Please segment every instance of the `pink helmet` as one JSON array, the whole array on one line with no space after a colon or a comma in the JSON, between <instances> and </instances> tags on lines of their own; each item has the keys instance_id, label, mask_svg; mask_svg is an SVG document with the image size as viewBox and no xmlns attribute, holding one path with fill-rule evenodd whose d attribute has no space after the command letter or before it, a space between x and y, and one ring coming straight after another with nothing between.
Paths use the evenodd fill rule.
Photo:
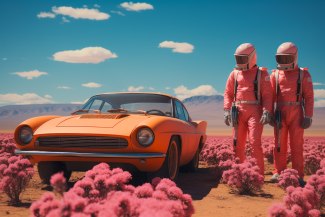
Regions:
<instances>
[{"instance_id":1,"label":"pink helmet","mask_svg":"<svg viewBox=\"0 0 325 217\"><path fill-rule=\"evenodd\" d=\"M250 69L256 65L257 59L256 51L255 46L249 43L244 43L237 47L235 54L236 64L236 69L242 70L244 71Z\"/></svg>"},{"instance_id":2,"label":"pink helmet","mask_svg":"<svg viewBox=\"0 0 325 217\"><path fill-rule=\"evenodd\" d=\"M278 47L276 55L277 67L278 69L283 70L290 70L294 69L297 65L298 55L298 49L296 45L294 43L290 42L285 42Z\"/></svg>"}]
</instances>

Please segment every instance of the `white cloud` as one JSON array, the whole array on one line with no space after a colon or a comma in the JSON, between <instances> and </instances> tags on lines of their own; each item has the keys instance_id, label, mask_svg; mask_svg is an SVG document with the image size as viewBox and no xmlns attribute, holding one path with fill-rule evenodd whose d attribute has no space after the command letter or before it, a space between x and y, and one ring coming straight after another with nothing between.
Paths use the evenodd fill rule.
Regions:
<instances>
[{"instance_id":1,"label":"white cloud","mask_svg":"<svg viewBox=\"0 0 325 217\"><path fill-rule=\"evenodd\" d=\"M98 8L100 8L100 5L96 4L94 4L93 7Z\"/></svg>"},{"instance_id":2,"label":"white cloud","mask_svg":"<svg viewBox=\"0 0 325 217\"><path fill-rule=\"evenodd\" d=\"M152 91L156 89L153 87L148 87L148 89Z\"/></svg>"},{"instance_id":3,"label":"white cloud","mask_svg":"<svg viewBox=\"0 0 325 217\"><path fill-rule=\"evenodd\" d=\"M69 87L67 86L59 86L56 88L61 89L67 90L72 88Z\"/></svg>"},{"instance_id":4,"label":"white cloud","mask_svg":"<svg viewBox=\"0 0 325 217\"><path fill-rule=\"evenodd\" d=\"M325 99L325 89L314 89L314 98L321 99Z\"/></svg>"},{"instance_id":5,"label":"white cloud","mask_svg":"<svg viewBox=\"0 0 325 217\"><path fill-rule=\"evenodd\" d=\"M121 7L128 11L135 11L148 10L152 10L155 8L150 4L146 3L142 3L138 2L138 3L129 2L125 2L120 4Z\"/></svg>"},{"instance_id":6,"label":"white cloud","mask_svg":"<svg viewBox=\"0 0 325 217\"><path fill-rule=\"evenodd\" d=\"M133 86L129 86L128 89L129 92L135 92L143 90L145 88L143 86L139 86L137 87Z\"/></svg>"},{"instance_id":7,"label":"white cloud","mask_svg":"<svg viewBox=\"0 0 325 217\"><path fill-rule=\"evenodd\" d=\"M189 89L183 85L179 86L174 89L174 92L177 97L178 98L182 100L193 96L197 96L202 95L209 96L218 94L218 92L210 85L201 85L195 88L191 89Z\"/></svg>"},{"instance_id":8,"label":"white cloud","mask_svg":"<svg viewBox=\"0 0 325 217\"><path fill-rule=\"evenodd\" d=\"M102 12L101 12L97 9L79 8L75 8L66 6L62 6L60 7L53 7L52 10L54 13L62 15L71 17L75 19L81 19L100 20L106 20L110 18L110 15L106 13Z\"/></svg>"},{"instance_id":9,"label":"white cloud","mask_svg":"<svg viewBox=\"0 0 325 217\"><path fill-rule=\"evenodd\" d=\"M4 61L8 60L9 59L5 57L1 59L3 60Z\"/></svg>"},{"instance_id":10,"label":"white cloud","mask_svg":"<svg viewBox=\"0 0 325 217\"><path fill-rule=\"evenodd\" d=\"M112 9L111 13L117 14L121 16L125 16L125 14L120 11L113 11Z\"/></svg>"},{"instance_id":11,"label":"white cloud","mask_svg":"<svg viewBox=\"0 0 325 217\"><path fill-rule=\"evenodd\" d=\"M88 47L78 50L69 50L58 52L54 54L53 55L54 60L59 61L61 61L71 63L91 63L96 64L105 61L106 59L117 58L118 56L114 53L111 52L111 51L101 47Z\"/></svg>"},{"instance_id":12,"label":"white cloud","mask_svg":"<svg viewBox=\"0 0 325 217\"><path fill-rule=\"evenodd\" d=\"M36 16L39 18L51 18L52 19L56 17L57 16L53 13L49 12L41 12Z\"/></svg>"},{"instance_id":13,"label":"white cloud","mask_svg":"<svg viewBox=\"0 0 325 217\"><path fill-rule=\"evenodd\" d=\"M88 98L83 101L72 101L71 104L84 104L85 103L90 99Z\"/></svg>"},{"instance_id":14,"label":"white cloud","mask_svg":"<svg viewBox=\"0 0 325 217\"><path fill-rule=\"evenodd\" d=\"M102 85L98 83L93 82L90 82L82 84L82 86L89 88L98 88L102 87Z\"/></svg>"},{"instance_id":15,"label":"white cloud","mask_svg":"<svg viewBox=\"0 0 325 217\"><path fill-rule=\"evenodd\" d=\"M29 80L33 80L31 79L35 78L39 77L43 75L47 75L49 73L45 72L43 72L36 70L32 70L34 71L18 72L12 73L15 74L21 77L26 78Z\"/></svg>"},{"instance_id":16,"label":"white cloud","mask_svg":"<svg viewBox=\"0 0 325 217\"><path fill-rule=\"evenodd\" d=\"M193 45L186 42L180 42L182 43L171 41L164 41L159 44L159 48L171 48L173 52L178 53L192 53L194 48L194 46Z\"/></svg>"},{"instance_id":17,"label":"white cloud","mask_svg":"<svg viewBox=\"0 0 325 217\"><path fill-rule=\"evenodd\" d=\"M66 18L67 17L62 17L62 22L65 23L69 23L71 21Z\"/></svg>"},{"instance_id":18,"label":"white cloud","mask_svg":"<svg viewBox=\"0 0 325 217\"><path fill-rule=\"evenodd\" d=\"M165 87L166 90L170 90L172 88L170 87Z\"/></svg>"},{"instance_id":19,"label":"white cloud","mask_svg":"<svg viewBox=\"0 0 325 217\"><path fill-rule=\"evenodd\" d=\"M44 97L40 96L35 93L29 93L19 94L13 93L10 93L6 94L0 94L0 104L39 104L52 103L52 97L49 95L45 95Z\"/></svg>"},{"instance_id":20,"label":"white cloud","mask_svg":"<svg viewBox=\"0 0 325 217\"><path fill-rule=\"evenodd\" d=\"M316 82L314 82L313 85L316 86L321 86L325 85L324 83Z\"/></svg>"},{"instance_id":21,"label":"white cloud","mask_svg":"<svg viewBox=\"0 0 325 217\"><path fill-rule=\"evenodd\" d=\"M50 95L47 94L43 96L48 99L52 99L53 97Z\"/></svg>"},{"instance_id":22,"label":"white cloud","mask_svg":"<svg viewBox=\"0 0 325 217\"><path fill-rule=\"evenodd\" d=\"M79 101L73 101L69 103L73 104L83 104L83 102Z\"/></svg>"}]
</instances>

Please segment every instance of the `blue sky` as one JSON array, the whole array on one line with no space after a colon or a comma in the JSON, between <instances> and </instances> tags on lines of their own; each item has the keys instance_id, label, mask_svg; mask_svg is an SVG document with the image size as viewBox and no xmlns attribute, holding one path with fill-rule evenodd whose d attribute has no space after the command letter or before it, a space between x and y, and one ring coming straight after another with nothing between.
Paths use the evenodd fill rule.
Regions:
<instances>
[{"instance_id":1,"label":"blue sky","mask_svg":"<svg viewBox=\"0 0 325 217\"><path fill-rule=\"evenodd\" d=\"M315 84L315 94L318 106L325 105L325 75L324 71L325 47L324 37L325 33L325 19L323 15L325 8L325 1L235 1L189 0L167 1L149 0L130 3L125 1L45 1L1 0L0 5L0 23L1 27L0 40L0 105L27 103L62 103L81 102L97 93L134 90L165 92L183 98L199 94L209 95L223 92L226 80L234 65L233 53L239 44L249 42L256 46L259 65L271 69L275 67L274 53L281 42L292 41L299 47L299 65L310 69Z\"/></svg>"}]
</instances>

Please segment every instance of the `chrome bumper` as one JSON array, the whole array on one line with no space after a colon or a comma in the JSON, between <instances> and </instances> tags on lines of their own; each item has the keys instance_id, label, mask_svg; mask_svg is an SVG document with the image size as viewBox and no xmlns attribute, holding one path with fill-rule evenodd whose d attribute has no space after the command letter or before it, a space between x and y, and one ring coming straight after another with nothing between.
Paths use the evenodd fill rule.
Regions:
<instances>
[{"instance_id":1,"label":"chrome bumper","mask_svg":"<svg viewBox=\"0 0 325 217\"><path fill-rule=\"evenodd\" d=\"M92 153L72 152L68 152L48 151L33 151L15 150L15 154L22 155L27 155L48 156L56 156L77 157L88 157L109 158L141 158L139 159L148 158L161 158L166 157L166 154L162 153Z\"/></svg>"}]
</instances>

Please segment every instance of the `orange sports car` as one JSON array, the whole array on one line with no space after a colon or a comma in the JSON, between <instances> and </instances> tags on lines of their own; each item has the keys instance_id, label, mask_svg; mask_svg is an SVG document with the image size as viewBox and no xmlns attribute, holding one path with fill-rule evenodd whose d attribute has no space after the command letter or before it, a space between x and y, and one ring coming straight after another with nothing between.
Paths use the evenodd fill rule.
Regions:
<instances>
[{"instance_id":1,"label":"orange sports car","mask_svg":"<svg viewBox=\"0 0 325 217\"><path fill-rule=\"evenodd\" d=\"M124 168L135 168L140 171L147 173L149 178L157 176L176 179L181 166L190 171L194 171L198 168L199 154L206 139L207 121L192 121L183 103L173 96L157 93L113 93L96 95L92 97L83 105L82 109L75 112L68 116L42 116L31 118L19 124L15 131L15 139L17 146L16 153L27 157L34 163L38 163L38 171L43 182L48 183L51 176L62 170L68 180L72 171L84 171L101 162L106 162L110 164Z\"/></svg>"}]
</instances>

